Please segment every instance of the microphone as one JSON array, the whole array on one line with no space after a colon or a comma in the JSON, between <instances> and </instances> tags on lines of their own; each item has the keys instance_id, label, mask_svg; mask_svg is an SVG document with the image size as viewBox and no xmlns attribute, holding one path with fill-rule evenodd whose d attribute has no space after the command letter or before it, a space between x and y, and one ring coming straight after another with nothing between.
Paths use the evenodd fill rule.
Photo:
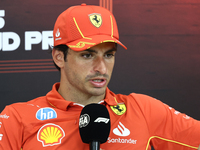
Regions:
<instances>
[{"instance_id":1,"label":"microphone","mask_svg":"<svg viewBox=\"0 0 200 150\"><path fill-rule=\"evenodd\" d=\"M79 120L79 131L81 138L84 143L88 143L90 146L90 150L99 150L100 148L100 144L104 143L107 141L110 131L110 117L107 109L104 105L91 103L93 104L86 105L83 109L82 109Z\"/></svg>"}]
</instances>

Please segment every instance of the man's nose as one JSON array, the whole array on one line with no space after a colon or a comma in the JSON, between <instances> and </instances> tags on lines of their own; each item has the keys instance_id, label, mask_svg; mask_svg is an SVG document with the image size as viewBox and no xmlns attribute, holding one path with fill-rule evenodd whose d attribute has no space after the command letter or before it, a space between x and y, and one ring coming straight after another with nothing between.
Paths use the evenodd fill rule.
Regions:
<instances>
[{"instance_id":1,"label":"man's nose","mask_svg":"<svg viewBox=\"0 0 200 150\"><path fill-rule=\"evenodd\" d=\"M96 57L94 69L95 72L99 72L101 74L106 74L107 73L107 69L105 61L102 57L98 57L97 59Z\"/></svg>"}]
</instances>

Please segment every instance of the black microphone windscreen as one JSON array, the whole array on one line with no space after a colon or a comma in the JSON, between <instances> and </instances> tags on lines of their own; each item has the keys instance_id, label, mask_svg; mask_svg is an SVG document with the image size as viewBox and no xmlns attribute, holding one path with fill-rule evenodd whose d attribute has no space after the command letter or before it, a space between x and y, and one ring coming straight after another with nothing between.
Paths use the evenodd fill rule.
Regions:
<instances>
[{"instance_id":1,"label":"black microphone windscreen","mask_svg":"<svg viewBox=\"0 0 200 150\"><path fill-rule=\"evenodd\" d=\"M98 104L89 104L84 107L81 112L79 122L79 130L81 138L84 143L89 143L92 141L97 141L101 143L105 143L107 141L110 131L110 117L107 109L104 105Z\"/></svg>"}]
</instances>

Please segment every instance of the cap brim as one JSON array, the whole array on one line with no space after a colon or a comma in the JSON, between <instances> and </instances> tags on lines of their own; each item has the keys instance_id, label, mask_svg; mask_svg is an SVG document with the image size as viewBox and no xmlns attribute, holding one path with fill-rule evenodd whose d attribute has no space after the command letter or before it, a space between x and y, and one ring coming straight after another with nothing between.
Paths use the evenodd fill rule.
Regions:
<instances>
[{"instance_id":1,"label":"cap brim","mask_svg":"<svg viewBox=\"0 0 200 150\"><path fill-rule=\"evenodd\" d=\"M125 49L126 49L128 48L124 45L117 39L113 37L106 35L95 35L93 36L85 37L81 39L73 41L73 42L66 43L67 46L71 49L75 51L82 51L90 48L98 44L105 42L113 42L117 43L123 47Z\"/></svg>"}]
</instances>

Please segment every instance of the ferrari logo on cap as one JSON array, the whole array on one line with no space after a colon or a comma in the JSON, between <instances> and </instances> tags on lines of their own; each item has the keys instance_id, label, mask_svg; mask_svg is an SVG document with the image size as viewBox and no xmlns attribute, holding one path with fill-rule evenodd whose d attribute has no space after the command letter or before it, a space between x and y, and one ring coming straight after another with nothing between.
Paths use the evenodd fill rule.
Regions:
<instances>
[{"instance_id":1,"label":"ferrari logo on cap","mask_svg":"<svg viewBox=\"0 0 200 150\"><path fill-rule=\"evenodd\" d=\"M98 28L102 25L102 19L101 14L93 13L94 14L90 14L89 17L90 20L93 25Z\"/></svg>"},{"instance_id":2,"label":"ferrari logo on cap","mask_svg":"<svg viewBox=\"0 0 200 150\"><path fill-rule=\"evenodd\" d=\"M81 42L79 42L75 45L67 45L71 48L82 48L87 45L94 45L97 43L92 43L80 41ZM89 47L90 46L88 46L88 47Z\"/></svg>"}]
</instances>

